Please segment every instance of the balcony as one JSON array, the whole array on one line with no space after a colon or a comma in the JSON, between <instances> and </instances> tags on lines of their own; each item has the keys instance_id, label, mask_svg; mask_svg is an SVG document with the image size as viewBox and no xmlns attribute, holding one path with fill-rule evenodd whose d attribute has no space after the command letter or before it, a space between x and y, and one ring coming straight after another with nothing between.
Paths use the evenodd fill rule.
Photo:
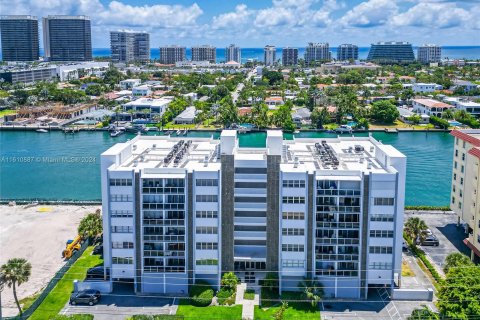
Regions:
<instances>
[{"instance_id":1,"label":"balcony","mask_svg":"<svg viewBox=\"0 0 480 320\"><path fill-rule=\"evenodd\" d=\"M321 276L340 277L357 277L358 275L358 271L354 270L337 270L321 269L317 269L315 272L317 276Z\"/></svg>"},{"instance_id":2,"label":"balcony","mask_svg":"<svg viewBox=\"0 0 480 320\"><path fill-rule=\"evenodd\" d=\"M183 235L144 235L144 241L165 241L180 242L184 242L185 240L185 236Z\"/></svg>"},{"instance_id":3,"label":"balcony","mask_svg":"<svg viewBox=\"0 0 480 320\"><path fill-rule=\"evenodd\" d=\"M183 219L150 219L144 218L143 220L143 224L145 225L149 225L168 226L184 226L185 224L185 220Z\"/></svg>"},{"instance_id":4,"label":"balcony","mask_svg":"<svg viewBox=\"0 0 480 320\"><path fill-rule=\"evenodd\" d=\"M359 222L345 222L325 221L318 221L317 224L317 228L332 228L351 229L357 229L361 226Z\"/></svg>"},{"instance_id":5,"label":"balcony","mask_svg":"<svg viewBox=\"0 0 480 320\"><path fill-rule=\"evenodd\" d=\"M142 193L145 194L184 194L185 192L185 188L183 187L143 187L142 189Z\"/></svg>"},{"instance_id":6,"label":"balcony","mask_svg":"<svg viewBox=\"0 0 480 320\"><path fill-rule=\"evenodd\" d=\"M359 239L357 238L331 238L325 237L327 238L316 238L316 244L341 244L339 245L348 244L346 245L353 244L359 244Z\"/></svg>"},{"instance_id":7,"label":"balcony","mask_svg":"<svg viewBox=\"0 0 480 320\"><path fill-rule=\"evenodd\" d=\"M316 258L317 260L336 261L358 261L360 255L356 254L326 254L318 253L316 254Z\"/></svg>"}]
</instances>

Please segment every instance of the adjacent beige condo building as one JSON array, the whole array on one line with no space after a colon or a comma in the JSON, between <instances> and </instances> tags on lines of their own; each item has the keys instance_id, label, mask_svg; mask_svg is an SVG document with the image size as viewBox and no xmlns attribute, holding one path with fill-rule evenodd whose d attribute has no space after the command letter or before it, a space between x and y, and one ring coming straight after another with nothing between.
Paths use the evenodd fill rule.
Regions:
<instances>
[{"instance_id":1,"label":"adjacent beige condo building","mask_svg":"<svg viewBox=\"0 0 480 320\"><path fill-rule=\"evenodd\" d=\"M480 130L454 130L451 134L455 137L453 161L452 186L450 207L458 216L462 220L468 224L468 236L463 242L472 250L471 258L480 257L480 194L479 196L480 183L479 179L480 173L479 162L480 164Z\"/></svg>"}]
</instances>

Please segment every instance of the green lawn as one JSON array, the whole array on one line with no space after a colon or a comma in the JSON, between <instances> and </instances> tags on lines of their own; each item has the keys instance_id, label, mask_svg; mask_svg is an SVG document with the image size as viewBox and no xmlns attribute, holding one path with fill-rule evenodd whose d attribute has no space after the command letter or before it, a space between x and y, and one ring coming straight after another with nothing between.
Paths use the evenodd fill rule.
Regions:
<instances>
[{"instance_id":1,"label":"green lawn","mask_svg":"<svg viewBox=\"0 0 480 320\"><path fill-rule=\"evenodd\" d=\"M181 300L177 311L176 315L184 316L185 320L194 320L207 319L216 320L214 319L223 320L240 320L242 315L242 306L239 305L230 307L228 306L219 306L197 307L190 305L188 300Z\"/></svg>"},{"instance_id":2,"label":"green lawn","mask_svg":"<svg viewBox=\"0 0 480 320\"><path fill-rule=\"evenodd\" d=\"M93 246L89 246L85 251L81 257L74 263L46 298L29 319L32 320L43 320L55 317L62 309L68 301L71 293L73 290L73 280L83 280L86 275L87 269L102 264L103 262L99 255L92 255Z\"/></svg>"},{"instance_id":3,"label":"green lawn","mask_svg":"<svg viewBox=\"0 0 480 320\"><path fill-rule=\"evenodd\" d=\"M172 122L170 122L163 126L163 129L195 129L196 124L176 124Z\"/></svg>"},{"instance_id":4,"label":"green lawn","mask_svg":"<svg viewBox=\"0 0 480 320\"><path fill-rule=\"evenodd\" d=\"M320 312L319 307L312 307L311 303L305 302L295 302L295 300L301 299L299 292L282 292L282 300L288 302L288 307L284 314L284 319L297 319L316 320L320 319ZM278 303L273 306L266 308L262 308L262 306L255 306L254 312L254 316L255 320L271 320L274 318L274 314L280 309L281 303Z\"/></svg>"},{"instance_id":5,"label":"green lawn","mask_svg":"<svg viewBox=\"0 0 480 320\"><path fill-rule=\"evenodd\" d=\"M24 311L29 308L38 297L41 293L41 291L38 292L30 296L24 298L19 301L20 304L23 311Z\"/></svg>"}]
</instances>

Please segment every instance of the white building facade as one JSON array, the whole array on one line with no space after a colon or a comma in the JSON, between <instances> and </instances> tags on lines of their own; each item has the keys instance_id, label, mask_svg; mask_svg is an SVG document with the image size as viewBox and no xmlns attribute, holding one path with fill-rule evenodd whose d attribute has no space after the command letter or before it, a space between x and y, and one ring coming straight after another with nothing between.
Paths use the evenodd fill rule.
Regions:
<instances>
[{"instance_id":1,"label":"white building facade","mask_svg":"<svg viewBox=\"0 0 480 320\"><path fill-rule=\"evenodd\" d=\"M219 140L207 138L184 139L180 138L139 136L128 142L117 144L101 155L105 266L111 269L112 278L133 281L136 293L160 293L187 294L189 286L201 278L219 288L222 272L234 271L244 282L257 284L268 272L278 273L281 291L294 291L303 277L312 277L323 283L327 297L365 299L369 287L393 287L401 278L401 252L405 185L406 157L398 151L371 138L298 139L284 142L281 131L267 131L266 148L239 148L236 130L224 130Z\"/></svg>"},{"instance_id":2,"label":"white building facade","mask_svg":"<svg viewBox=\"0 0 480 320\"><path fill-rule=\"evenodd\" d=\"M271 66L275 65L276 61L276 47L274 46L268 45L264 47L264 62L265 66Z\"/></svg>"}]
</instances>

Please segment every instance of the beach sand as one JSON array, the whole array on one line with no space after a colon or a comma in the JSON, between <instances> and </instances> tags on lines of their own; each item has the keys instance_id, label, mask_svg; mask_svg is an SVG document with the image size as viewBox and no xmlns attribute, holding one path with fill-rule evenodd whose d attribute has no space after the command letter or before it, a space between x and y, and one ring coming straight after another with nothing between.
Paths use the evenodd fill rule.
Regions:
<instances>
[{"instance_id":1,"label":"beach sand","mask_svg":"<svg viewBox=\"0 0 480 320\"><path fill-rule=\"evenodd\" d=\"M28 208L23 205L12 206L2 205L0 209L0 264L4 264L10 258L26 258L32 265L32 271L29 281L16 288L20 300L41 291L65 262L62 257L62 252L68 239L73 239L77 234L77 228L81 218L101 207L99 206L38 205ZM2 295L2 316L15 316L18 312L13 298L12 289L5 286Z\"/></svg>"}]
</instances>

